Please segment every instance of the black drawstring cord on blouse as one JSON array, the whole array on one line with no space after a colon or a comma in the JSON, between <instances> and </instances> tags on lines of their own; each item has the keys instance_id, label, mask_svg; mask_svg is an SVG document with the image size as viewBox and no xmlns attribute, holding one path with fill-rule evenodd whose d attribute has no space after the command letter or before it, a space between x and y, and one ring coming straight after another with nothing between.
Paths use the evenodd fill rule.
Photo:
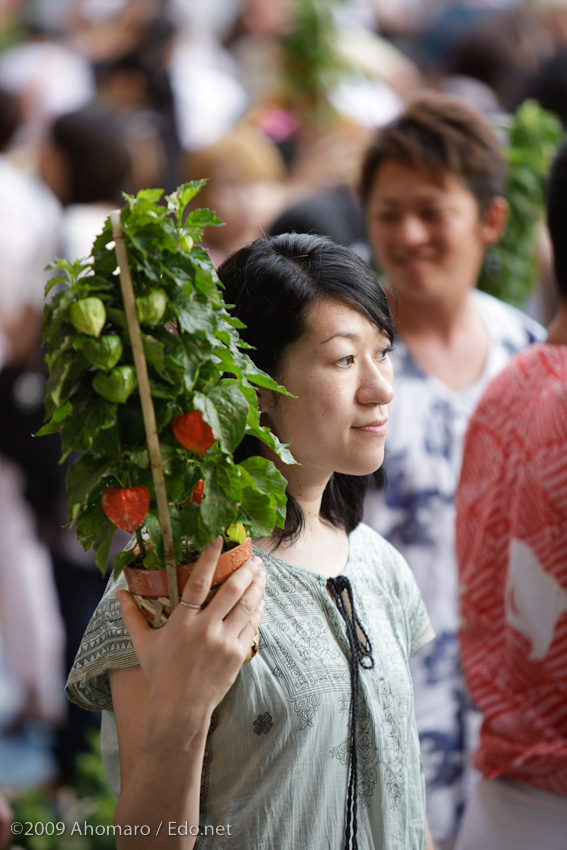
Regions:
<instances>
[{"instance_id":1,"label":"black drawstring cord on blouse","mask_svg":"<svg viewBox=\"0 0 567 850\"><path fill-rule=\"evenodd\" d=\"M371 643L366 632L361 623L355 610L352 589L350 582L344 575L328 579L328 587L339 612L344 619L351 653L351 757L347 804L346 831L346 841L345 850L357 850L357 803L358 781L358 757L357 744L358 722L359 684L359 665L366 669L372 669L374 665ZM350 613L342 593L346 591L350 605ZM365 645L360 641L359 632L364 636Z\"/></svg>"}]
</instances>

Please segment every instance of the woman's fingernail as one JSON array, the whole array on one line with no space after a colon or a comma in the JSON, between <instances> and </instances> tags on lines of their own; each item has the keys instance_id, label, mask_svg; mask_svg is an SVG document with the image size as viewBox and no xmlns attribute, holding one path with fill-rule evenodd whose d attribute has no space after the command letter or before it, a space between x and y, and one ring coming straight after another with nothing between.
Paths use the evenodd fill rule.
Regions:
<instances>
[{"instance_id":1,"label":"woman's fingernail","mask_svg":"<svg viewBox=\"0 0 567 850\"><path fill-rule=\"evenodd\" d=\"M124 590L120 590L116 591L116 597L120 604L121 604L125 601L126 601L128 595L126 591Z\"/></svg>"},{"instance_id":2,"label":"woman's fingernail","mask_svg":"<svg viewBox=\"0 0 567 850\"><path fill-rule=\"evenodd\" d=\"M259 556L253 556L251 560L251 565L255 571L259 570L263 562Z\"/></svg>"}]
</instances>

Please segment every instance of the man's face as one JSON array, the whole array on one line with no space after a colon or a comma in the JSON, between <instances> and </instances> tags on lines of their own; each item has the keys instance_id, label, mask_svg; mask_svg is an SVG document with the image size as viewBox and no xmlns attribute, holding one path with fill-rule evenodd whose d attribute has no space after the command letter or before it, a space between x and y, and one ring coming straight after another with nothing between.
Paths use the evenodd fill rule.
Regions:
<instances>
[{"instance_id":1,"label":"man's face","mask_svg":"<svg viewBox=\"0 0 567 850\"><path fill-rule=\"evenodd\" d=\"M492 226L486 225L490 215L480 217L477 200L460 179L452 175L440 179L424 171L416 169L388 159L376 172L367 203L367 223L369 239L376 259L393 289L402 301L417 303L447 305L461 300L476 282L486 247L498 237Z\"/></svg>"}]
</instances>

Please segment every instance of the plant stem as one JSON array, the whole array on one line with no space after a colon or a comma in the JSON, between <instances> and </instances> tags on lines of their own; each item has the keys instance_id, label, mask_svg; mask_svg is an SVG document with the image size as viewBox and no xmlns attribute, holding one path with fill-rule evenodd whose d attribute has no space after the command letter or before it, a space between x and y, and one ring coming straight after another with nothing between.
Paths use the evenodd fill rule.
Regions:
<instances>
[{"instance_id":1,"label":"plant stem","mask_svg":"<svg viewBox=\"0 0 567 850\"><path fill-rule=\"evenodd\" d=\"M126 317L138 384L149 455L157 502L159 519L163 537L169 598L171 610L178 604L179 598L173 537L160 450L158 434L146 360L143 348L140 326L138 320L134 294L119 210L115 210L110 215L116 248L116 253L120 274L120 280Z\"/></svg>"}]
</instances>

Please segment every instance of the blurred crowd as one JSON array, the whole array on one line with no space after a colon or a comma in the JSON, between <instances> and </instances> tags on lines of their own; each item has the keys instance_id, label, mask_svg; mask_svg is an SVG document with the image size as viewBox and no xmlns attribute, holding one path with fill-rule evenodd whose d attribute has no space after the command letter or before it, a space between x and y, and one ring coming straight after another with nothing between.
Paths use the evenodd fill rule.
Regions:
<instances>
[{"instance_id":1,"label":"blurred crowd","mask_svg":"<svg viewBox=\"0 0 567 850\"><path fill-rule=\"evenodd\" d=\"M206 232L205 243L215 263L256 236L293 229L319 232L348 245L370 261L373 253L358 192L362 160L377 130L396 118L419 91L434 91L452 95L495 123L532 97L567 123L567 0L270 0L0 0L0 504L4 543L0 550L0 786L10 789L70 780L75 755L84 745L84 728L99 721L65 702L63 684L85 626L104 586L90 553L84 554L66 524L64 481L57 438L32 439L44 420L42 401L47 373L41 349L41 320L48 261L86 256L109 211L121 204L122 193L155 186L170 191L186 180L208 178L196 204L214 209L226 225ZM455 819L449 816L431 824L438 847L453 847ZM556 305L543 304L537 319L547 324Z\"/></svg>"}]
</instances>

